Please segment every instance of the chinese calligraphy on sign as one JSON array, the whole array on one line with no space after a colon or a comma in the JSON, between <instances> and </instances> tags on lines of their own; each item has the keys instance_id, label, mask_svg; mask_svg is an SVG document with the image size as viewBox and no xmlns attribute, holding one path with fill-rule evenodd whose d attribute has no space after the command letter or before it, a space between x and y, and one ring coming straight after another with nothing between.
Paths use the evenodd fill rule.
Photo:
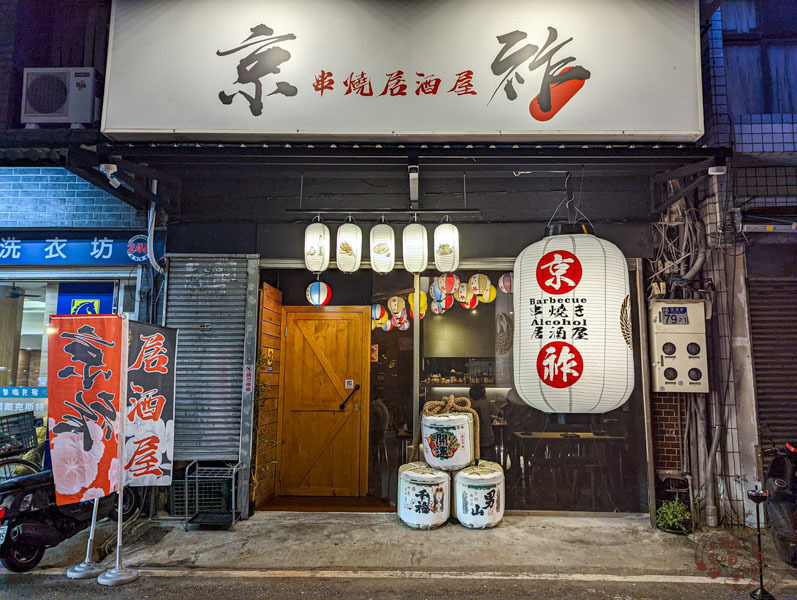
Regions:
<instances>
[{"instance_id":1,"label":"chinese calligraphy on sign","mask_svg":"<svg viewBox=\"0 0 797 600\"><path fill-rule=\"evenodd\" d=\"M177 339L176 330L131 321L130 326L131 345L129 355L126 428L125 433L125 467L128 485L138 486L151 485L167 485L171 484L174 437L174 394L175 372L174 368Z\"/></svg>"},{"instance_id":2,"label":"chinese calligraphy on sign","mask_svg":"<svg viewBox=\"0 0 797 600\"><path fill-rule=\"evenodd\" d=\"M563 342L551 342L542 348L539 354L537 362L537 369L540 379L549 386L557 388L563 388L571 386L580 378L583 371L583 361L579 352L575 347Z\"/></svg>"},{"instance_id":3,"label":"chinese calligraphy on sign","mask_svg":"<svg viewBox=\"0 0 797 600\"><path fill-rule=\"evenodd\" d=\"M50 321L48 378L50 382L49 395L49 413L50 443L57 502L61 505L102 497L117 490L119 469L118 452L120 421L119 397L121 384L122 318L115 315L53 316Z\"/></svg>"},{"instance_id":4,"label":"chinese calligraphy on sign","mask_svg":"<svg viewBox=\"0 0 797 600\"><path fill-rule=\"evenodd\" d=\"M228 105L232 104L234 97L239 94L248 102L251 114L255 116L261 115L264 107L263 100L263 85L261 81L264 77L276 75L281 72L280 66L291 58L290 52L274 44L281 42L295 40L296 36L291 33L272 37L274 30L264 24L260 24L250 29L251 33L239 46L225 51L219 50L215 53L219 56L223 57L240 52L253 47L253 50L241 58L237 66L237 79L233 82L242 86L253 84L253 95L242 90L229 94L222 90L217 94L222 104ZM282 94L288 98L297 95L297 87L286 81L276 81L276 87L268 95Z\"/></svg>"}]
</instances>

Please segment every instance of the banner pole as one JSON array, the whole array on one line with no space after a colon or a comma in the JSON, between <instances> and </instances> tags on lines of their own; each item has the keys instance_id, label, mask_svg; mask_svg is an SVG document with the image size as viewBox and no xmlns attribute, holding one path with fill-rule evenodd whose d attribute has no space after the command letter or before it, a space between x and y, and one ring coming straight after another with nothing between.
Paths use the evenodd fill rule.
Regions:
<instances>
[{"instance_id":1,"label":"banner pole","mask_svg":"<svg viewBox=\"0 0 797 600\"><path fill-rule=\"evenodd\" d=\"M100 498L95 498L93 508L92 518L85 560L81 563L70 568L66 572L68 579L82 579L95 577L102 573L106 568L102 565L92 561L93 541L94 541L99 502Z\"/></svg>"},{"instance_id":2,"label":"banner pole","mask_svg":"<svg viewBox=\"0 0 797 600\"><path fill-rule=\"evenodd\" d=\"M120 424L118 428L119 438L119 472L118 491L117 524L116 567L103 573L98 578L98 583L108 586L114 586L129 583L138 578L139 571L122 567L121 556L123 541L123 522L125 467L124 457L125 439L125 423L127 419L127 380L129 337L129 321L124 315L122 329L122 345L121 378L119 405L119 416Z\"/></svg>"}]
</instances>

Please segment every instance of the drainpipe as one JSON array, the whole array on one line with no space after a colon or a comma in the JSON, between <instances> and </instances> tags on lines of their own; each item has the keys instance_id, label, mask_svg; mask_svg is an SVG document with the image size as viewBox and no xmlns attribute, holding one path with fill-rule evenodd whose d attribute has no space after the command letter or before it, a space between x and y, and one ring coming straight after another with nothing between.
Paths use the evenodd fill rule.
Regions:
<instances>
[{"instance_id":1,"label":"drainpipe","mask_svg":"<svg viewBox=\"0 0 797 600\"><path fill-rule=\"evenodd\" d=\"M714 477L714 473L717 453L719 445L721 429L719 399L718 395L712 394L715 400L712 406L712 421L713 435L712 444L708 456L706 471L706 524L710 527L716 527L718 524L718 510L715 502L716 490L716 485Z\"/></svg>"},{"instance_id":2,"label":"drainpipe","mask_svg":"<svg viewBox=\"0 0 797 600\"><path fill-rule=\"evenodd\" d=\"M155 203L153 200L150 204L148 215L147 242L147 250L149 261L152 266L159 274L164 275L164 270L158 263L155 257L154 248L154 237L155 221L157 208ZM158 183L157 179L152 179L150 185L150 190L153 195L157 195L157 191Z\"/></svg>"}]
</instances>

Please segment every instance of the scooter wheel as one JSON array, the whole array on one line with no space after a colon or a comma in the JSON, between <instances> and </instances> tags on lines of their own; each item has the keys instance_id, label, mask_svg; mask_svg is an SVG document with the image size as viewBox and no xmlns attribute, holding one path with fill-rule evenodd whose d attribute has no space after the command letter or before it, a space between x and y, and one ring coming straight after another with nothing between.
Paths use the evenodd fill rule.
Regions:
<instances>
[{"instance_id":1,"label":"scooter wheel","mask_svg":"<svg viewBox=\"0 0 797 600\"><path fill-rule=\"evenodd\" d=\"M41 560L45 551L45 547L41 546L33 546L21 544L17 544L9 541L5 546L3 555L0 560L4 567L10 571L19 573L28 571L36 567Z\"/></svg>"}]
</instances>

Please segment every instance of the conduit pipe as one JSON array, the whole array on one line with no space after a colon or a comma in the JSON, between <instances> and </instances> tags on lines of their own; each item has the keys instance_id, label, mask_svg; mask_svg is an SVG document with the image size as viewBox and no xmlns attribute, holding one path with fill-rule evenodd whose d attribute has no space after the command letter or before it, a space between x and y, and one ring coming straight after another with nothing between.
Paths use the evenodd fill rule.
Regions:
<instances>
[{"instance_id":1,"label":"conduit pipe","mask_svg":"<svg viewBox=\"0 0 797 600\"><path fill-rule=\"evenodd\" d=\"M154 234L156 214L157 208L154 200L150 205L148 213L147 244L147 252L150 264L158 273L162 275L164 274L164 270L158 263L155 256L154 247ZM158 183L157 179L152 179L150 185L150 189L153 195L157 195L157 191Z\"/></svg>"},{"instance_id":2,"label":"conduit pipe","mask_svg":"<svg viewBox=\"0 0 797 600\"><path fill-rule=\"evenodd\" d=\"M681 278L685 280L690 281L696 277L701 270L706 260L706 238L705 225L701 220L695 221L698 245L697 255L691 267Z\"/></svg>"}]
</instances>

